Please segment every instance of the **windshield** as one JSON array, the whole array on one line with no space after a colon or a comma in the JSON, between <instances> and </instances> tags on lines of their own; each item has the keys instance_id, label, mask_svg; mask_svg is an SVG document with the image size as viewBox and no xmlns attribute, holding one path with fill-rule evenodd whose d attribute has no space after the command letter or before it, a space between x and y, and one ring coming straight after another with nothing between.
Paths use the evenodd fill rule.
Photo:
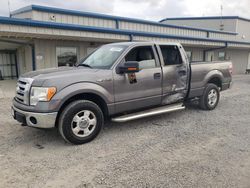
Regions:
<instances>
[{"instance_id":1,"label":"windshield","mask_svg":"<svg viewBox=\"0 0 250 188\"><path fill-rule=\"evenodd\" d=\"M103 69L107 69L111 68L111 67L118 58L126 48L128 46L116 45L106 45L101 47L85 58L79 62L78 66L84 66L92 68Z\"/></svg>"}]
</instances>

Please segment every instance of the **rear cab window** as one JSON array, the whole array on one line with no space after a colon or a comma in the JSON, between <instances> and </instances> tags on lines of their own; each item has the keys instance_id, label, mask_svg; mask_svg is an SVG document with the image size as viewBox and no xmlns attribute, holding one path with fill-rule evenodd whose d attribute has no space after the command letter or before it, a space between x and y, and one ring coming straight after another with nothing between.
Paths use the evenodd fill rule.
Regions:
<instances>
[{"instance_id":1,"label":"rear cab window","mask_svg":"<svg viewBox=\"0 0 250 188\"><path fill-rule=\"evenodd\" d=\"M173 65L179 65L183 63L182 58L180 52L178 48L178 46L174 45L160 45L160 47L164 63L164 66Z\"/></svg>"}]
</instances>

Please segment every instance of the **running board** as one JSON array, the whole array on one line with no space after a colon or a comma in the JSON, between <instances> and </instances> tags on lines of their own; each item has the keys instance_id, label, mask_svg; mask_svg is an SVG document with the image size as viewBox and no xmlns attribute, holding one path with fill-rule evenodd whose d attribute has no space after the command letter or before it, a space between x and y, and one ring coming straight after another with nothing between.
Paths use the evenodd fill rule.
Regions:
<instances>
[{"instance_id":1,"label":"running board","mask_svg":"<svg viewBox=\"0 0 250 188\"><path fill-rule=\"evenodd\" d=\"M161 114L166 113L177 111L185 109L185 107L183 103L180 103L176 104L170 105L158 107L156 108L143 111L133 113L124 115L117 117L112 118L111 120L114 122L125 122L137 119Z\"/></svg>"}]
</instances>

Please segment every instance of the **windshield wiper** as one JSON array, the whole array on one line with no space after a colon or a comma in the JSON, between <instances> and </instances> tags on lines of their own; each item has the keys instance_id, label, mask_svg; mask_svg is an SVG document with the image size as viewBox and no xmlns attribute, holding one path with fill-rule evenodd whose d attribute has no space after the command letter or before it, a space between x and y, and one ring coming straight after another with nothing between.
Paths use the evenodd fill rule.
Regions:
<instances>
[{"instance_id":1,"label":"windshield wiper","mask_svg":"<svg viewBox=\"0 0 250 188\"><path fill-rule=\"evenodd\" d=\"M90 68L92 68L90 65L86 64L78 64L78 66L82 66Z\"/></svg>"}]
</instances>

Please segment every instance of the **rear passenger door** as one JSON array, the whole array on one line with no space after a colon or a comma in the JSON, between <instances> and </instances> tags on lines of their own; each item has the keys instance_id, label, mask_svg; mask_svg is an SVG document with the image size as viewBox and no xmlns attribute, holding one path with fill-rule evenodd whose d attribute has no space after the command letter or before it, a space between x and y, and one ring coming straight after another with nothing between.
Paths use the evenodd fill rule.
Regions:
<instances>
[{"instance_id":1,"label":"rear passenger door","mask_svg":"<svg viewBox=\"0 0 250 188\"><path fill-rule=\"evenodd\" d=\"M169 104L174 103L179 101L183 101L187 94L188 90L189 66L185 56L180 51L181 46L173 45L159 45L158 48L160 58L162 63L163 79L163 96L162 103L165 104Z\"/></svg>"},{"instance_id":2,"label":"rear passenger door","mask_svg":"<svg viewBox=\"0 0 250 188\"><path fill-rule=\"evenodd\" d=\"M160 63L158 58L156 52L155 48L151 45L144 46L138 46L131 49L128 52L120 63L121 64L125 62L132 61L138 61L140 71L136 73L132 74L120 74L115 71L114 74L114 81L115 105L116 113L124 112L147 107L161 104L162 86L162 73ZM133 80L131 83L131 76ZM117 67L120 65L118 63Z\"/></svg>"}]
</instances>

